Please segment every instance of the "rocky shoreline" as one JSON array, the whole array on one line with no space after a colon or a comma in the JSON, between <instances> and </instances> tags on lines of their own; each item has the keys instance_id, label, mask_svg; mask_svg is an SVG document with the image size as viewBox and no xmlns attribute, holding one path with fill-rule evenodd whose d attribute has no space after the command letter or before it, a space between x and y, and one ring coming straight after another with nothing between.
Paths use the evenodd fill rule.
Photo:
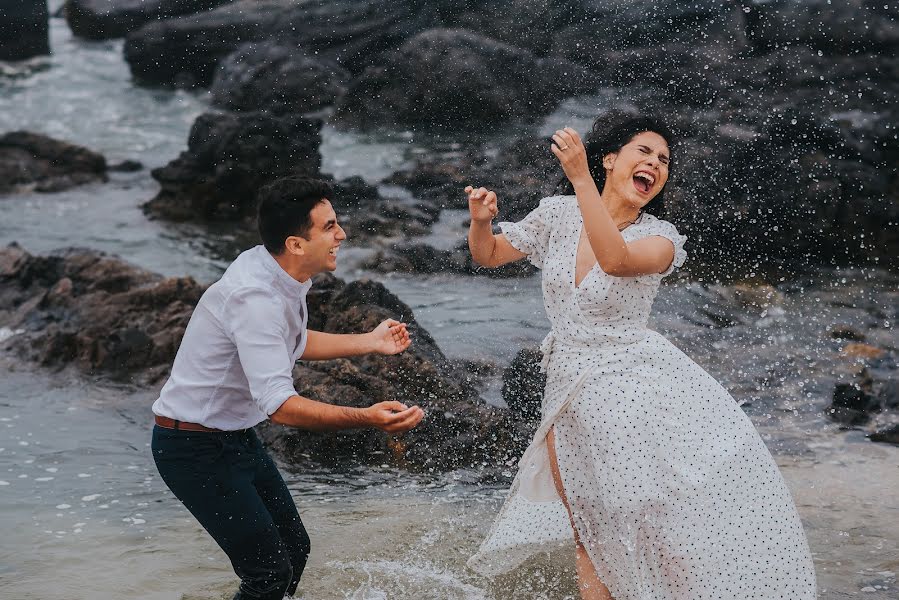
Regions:
<instances>
[{"instance_id":1,"label":"rocky shoreline","mask_svg":"<svg viewBox=\"0 0 899 600\"><path fill-rule=\"evenodd\" d=\"M155 0L136 6L130 1L67 0L63 11L75 35L91 38L125 36L124 55L138 84L211 87L212 102L227 112L202 114L193 125L184 154L152 172L162 190L145 205L150 216L177 221L244 221L251 217L256 188L284 174L320 175L322 118L343 129L409 130L425 139L441 131L444 139L493 130L459 152L442 154L437 146L382 183L404 187L417 198L410 207L368 192L364 206L372 211L359 230L402 247L383 249L385 263L416 271L416 256L431 254L456 273L473 272L458 256L410 247L410 237L426 233L443 208L462 205L461 188L472 181L498 189L503 219L517 220L553 191L562 175L537 130L541 119L567 98L604 90L604 109L623 109L667 118L679 135L668 196L669 218L688 236L691 268L709 278L791 273L819 265L869 265L899 269L899 155L895 141L899 121L894 100L899 93L897 9L868 0L853 0L835 7L824 0L792 0L655 4L648 18L640 2L576 0L536 5L522 0L450 3L439 0L407 0L389 5L355 0L296 2L292 0ZM510 123L532 132L510 140L502 133ZM401 217L412 217L408 228L393 224Z\"/></svg>"},{"instance_id":2,"label":"rocky shoreline","mask_svg":"<svg viewBox=\"0 0 899 600\"><path fill-rule=\"evenodd\" d=\"M447 359L428 332L418 324L410 308L380 284L366 279L348 283L329 275L318 276L308 298L310 328L333 333L358 333L370 330L387 317L405 320L416 343L407 351L397 356L369 356L328 361L298 363L293 375L299 393L336 405L362 407L390 399L419 403L429 416L415 431L396 437L373 429L325 434L268 425L259 426L262 437L286 461L312 459L327 463L388 453L402 466L417 470L444 469L485 464L502 465L521 453L536 425L532 409L512 410L489 406L478 395L479 373L493 369L490 365L460 364ZM168 373L191 314L205 287L188 277L164 278L97 251L70 248L47 256L33 256L15 244L0 250L0 328L7 332L0 342L1 349L49 368L75 367L85 375L142 385L160 385Z\"/></svg>"},{"instance_id":3,"label":"rocky shoreline","mask_svg":"<svg viewBox=\"0 0 899 600\"><path fill-rule=\"evenodd\" d=\"M124 56L138 85L209 88L213 110L196 118L181 155L151 171L160 191L142 205L147 217L167 222L226 223L250 231L258 187L286 174L321 177L323 124L354 131L409 131L421 150L403 169L376 183L354 178L335 181L334 205L353 240L374 251L361 265L370 272L528 277L535 271L526 263L486 272L473 264L464 245L442 250L422 242L446 208L464 207L462 188L470 183L497 189L503 220L518 220L554 191L562 176L539 127L564 99L603 92L603 110L616 108L668 118L677 132L668 216L689 237L692 276L704 279L768 279L768 284L713 293L693 318L710 327L728 327L744 319L743 309L762 304L777 278L822 266L857 265L899 270L899 155L897 142L897 9L866 0L853 0L834 8L823 0L674 3L624 3L581 0L558 3L407 0L389 5L362 0L296 2L289 0L153 0L136 7L132 1L67 0L64 13L74 34L93 40L125 36ZM362 331L389 314L409 320L417 340L405 355L300 364L294 374L300 391L334 403L359 406L396 397L420 399L430 416L422 427L397 440L368 430L328 436L261 426L266 442L288 460L309 454L336 460L380 451L415 469L503 463L518 455L534 425L542 386L536 350L523 350L502 376L508 409L490 407L479 396L479 374L496 367L449 362L405 305L378 283L322 277L310 298L314 326L329 331ZM11 333L1 346L45 366L74 365L87 375L157 383L165 376L202 286L189 278L163 278L92 250L69 249L50 256L32 256L16 245L0 250L0 327ZM895 443L897 349L856 332L844 348L845 360L827 417L848 427L862 428L875 441ZM142 167L136 163L109 166L104 157L87 148L18 130L0 136L0 200L12 203L21 191L60 192L76 185L106 181L110 170ZM21 58L0 35L0 57ZM19 22L3 16L0 33ZM32 55L49 52L37 40Z\"/></svg>"},{"instance_id":4,"label":"rocky shoreline","mask_svg":"<svg viewBox=\"0 0 899 600\"><path fill-rule=\"evenodd\" d=\"M539 370L541 354L525 347L502 373L502 394L508 408L491 407L480 396L483 375L497 372L492 365L449 361L431 336L416 320L411 308L377 282L369 280L346 282L330 275L318 276L308 298L311 328L332 333L356 333L370 330L386 317L407 321L414 343L410 350L397 356L368 356L328 361L298 363L294 371L296 389L303 395L338 405L360 407L388 399L420 403L428 415L420 427L397 438L372 429L322 434L263 424L258 428L265 442L290 464L311 460L328 464L389 455L400 466L416 470L440 470L476 466L492 477L521 454L538 422L544 379ZM205 288L189 277L164 278L97 251L70 248L47 256L34 256L14 244L0 251L0 330L4 331L0 348L48 368L75 367L85 375L142 385L160 385L168 372L191 313ZM828 418L845 427L864 430L872 441L899 444L899 364L897 351L886 338L872 346L863 330L841 325L830 331L832 339L847 341L833 365L839 374L831 404L823 409ZM729 328L756 314L775 310L782 292L770 286L741 286L707 290L707 302L697 316L708 319L708 327ZM879 323L872 323L874 334L881 330Z\"/></svg>"}]
</instances>

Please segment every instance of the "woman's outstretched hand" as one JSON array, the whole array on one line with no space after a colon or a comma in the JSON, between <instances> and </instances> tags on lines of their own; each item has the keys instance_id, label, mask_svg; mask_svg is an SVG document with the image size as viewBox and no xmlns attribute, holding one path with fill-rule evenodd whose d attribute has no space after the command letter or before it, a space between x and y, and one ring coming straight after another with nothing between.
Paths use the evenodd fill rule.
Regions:
<instances>
[{"instance_id":1,"label":"woman's outstretched hand","mask_svg":"<svg viewBox=\"0 0 899 600\"><path fill-rule=\"evenodd\" d=\"M557 130L551 138L555 141L551 146L551 151L558 158L566 176L572 184L576 186L582 183L592 180L589 170L585 146L577 132L569 126L561 130Z\"/></svg>"},{"instance_id":2,"label":"woman's outstretched hand","mask_svg":"<svg viewBox=\"0 0 899 600\"><path fill-rule=\"evenodd\" d=\"M468 203L472 221L479 222L489 222L498 215L497 197L494 191L490 191L483 187L475 188L472 186L467 186L464 191L468 196Z\"/></svg>"}]
</instances>

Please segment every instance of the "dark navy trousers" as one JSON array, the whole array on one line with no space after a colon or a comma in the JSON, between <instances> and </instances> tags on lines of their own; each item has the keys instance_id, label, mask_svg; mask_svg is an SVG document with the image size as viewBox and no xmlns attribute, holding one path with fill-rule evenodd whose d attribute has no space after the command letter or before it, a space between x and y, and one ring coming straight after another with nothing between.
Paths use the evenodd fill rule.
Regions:
<instances>
[{"instance_id":1,"label":"dark navy trousers","mask_svg":"<svg viewBox=\"0 0 899 600\"><path fill-rule=\"evenodd\" d=\"M195 432L154 427L152 441L153 457L163 481L227 554L242 584L233 600L282 600L285 594L293 595L303 571L310 551L310 540L288 489L274 463L251 429L234 432Z\"/></svg>"}]
</instances>

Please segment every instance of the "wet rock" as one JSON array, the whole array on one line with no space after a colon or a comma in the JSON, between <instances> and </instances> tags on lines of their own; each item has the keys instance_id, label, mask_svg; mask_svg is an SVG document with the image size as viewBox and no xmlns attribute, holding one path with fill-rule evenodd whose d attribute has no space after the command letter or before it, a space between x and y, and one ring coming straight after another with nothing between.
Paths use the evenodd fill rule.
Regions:
<instances>
[{"instance_id":1,"label":"wet rock","mask_svg":"<svg viewBox=\"0 0 899 600\"><path fill-rule=\"evenodd\" d=\"M138 374L144 382L155 382L169 369L193 309L204 289L191 278L166 278L150 273L100 252L81 249L68 249L46 256L33 256L14 244L0 250L0 324L21 333L5 341L2 346L46 366L63 367L71 363L86 373L127 380Z\"/></svg>"},{"instance_id":2,"label":"wet rock","mask_svg":"<svg viewBox=\"0 0 899 600\"><path fill-rule=\"evenodd\" d=\"M538 270L526 261L517 261L497 268L489 269L476 264L471 257L466 243L452 250L440 250L423 243L397 244L389 249L382 249L361 264L362 268L384 273L396 272L426 274L445 273L452 273L470 275L484 275L496 278L525 277L534 275Z\"/></svg>"},{"instance_id":3,"label":"wet rock","mask_svg":"<svg viewBox=\"0 0 899 600\"><path fill-rule=\"evenodd\" d=\"M512 419L509 411L486 405L475 388L484 371L448 360L427 331L417 322L410 308L378 282L367 280L346 283L329 275L319 276L308 297L310 328L332 333L358 333L370 331L386 317L407 321L414 343L408 351L394 356L371 355L337 360L300 363L294 371L296 390L304 395L341 406L364 407L379 401L394 400L422 405L428 416L421 426L401 436L389 436L377 430L318 433L264 424L260 429L266 442L287 461L337 461L352 457L383 462L385 453L401 464L417 469L442 468L487 464L501 466L517 457L526 445L530 426ZM2 348L46 365L62 367L71 364L86 373L142 383L160 383L170 367L191 314L204 289L191 278L163 278L96 251L71 249L44 256L33 256L14 244L0 251L0 326L19 333L2 341Z\"/></svg>"},{"instance_id":4,"label":"wet rock","mask_svg":"<svg viewBox=\"0 0 899 600\"><path fill-rule=\"evenodd\" d=\"M431 3L408 0L387 4L370 0L315 0L299 3L288 0L240 0L201 14L151 23L127 36L124 52L134 77L142 81L186 86L210 84L218 62L245 43L274 40L297 46L318 58L337 61L347 70L357 74L375 61L379 53L395 47L412 35L437 24L437 14Z\"/></svg>"},{"instance_id":5,"label":"wet rock","mask_svg":"<svg viewBox=\"0 0 899 600\"><path fill-rule=\"evenodd\" d=\"M66 0L64 7L64 15L73 33L78 36L90 39L104 39L121 37L149 22L205 11L232 0Z\"/></svg>"},{"instance_id":6,"label":"wet rock","mask_svg":"<svg viewBox=\"0 0 899 600\"><path fill-rule=\"evenodd\" d=\"M681 60L678 55L705 47L714 48L717 54L731 54L740 52L747 44L743 14L737 3L715 0L686 3L669 0L663 2L586 0L582 6L585 16L574 19L551 37L552 45L548 53L582 64L620 85L630 72L638 75L642 83L644 78L658 80L673 72L670 64L664 58L670 53L676 66ZM679 78L684 71L676 71Z\"/></svg>"},{"instance_id":7,"label":"wet rock","mask_svg":"<svg viewBox=\"0 0 899 600\"><path fill-rule=\"evenodd\" d=\"M443 7L441 11L442 21L445 26L471 30L490 38L525 49L538 56L546 56L557 42L560 32L572 24L580 22L589 17L583 2L576 0L561 2L553 0L493 0L489 2L460 2L454 6L456 13Z\"/></svg>"},{"instance_id":8,"label":"wet rock","mask_svg":"<svg viewBox=\"0 0 899 600\"><path fill-rule=\"evenodd\" d=\"M533 348L520 350L503 374L502 396L512 414L515 418L528 423L539 424L542 403L546 382L546 375L539 369L543 356L539 349Z\"/></svg>"},{"instance_id":9,"label":"wet rock","mask_svg":"<svg viewBox=\"0 0 899 600\"><path fill-rule=\"evenodd\" d=\"M876 50L892 53L899 45L899 33L896 26L899 9L886 3L872 0L851 0L835 3L824 0L749 0L742 3L746 5L748 37L756 51L761 52L783 45L800 44L829 53L845 54L854 52Z\"/></svg>"},{"instance_id":10,"label":"wet rock","mask_svg":"<svg viewBox=\"0 0 899 600\"><path fill-rule=\"evenodd\" d=\"M107 170L118 172L136 172L143 169L144 165L138 161L129 159L109 166Z\"/></svg>"},{"instance_id":11,"label":"wet rock","mask_svg":"<svg viewBox=\"0 0 899 600\"><path fill-rule=\"evenodd\" d=\"M899 361L894 350L877 348L861 343L847 344L848 352L844 351L839 355L852 361L836 367L839 379L834 388L832 403L826 409L827 414L832 420L850 427L863 427L873 441L890 441L899 420Z\"/></svg>"},{"instance_id":12,"label":"wet rock","mask_svg":"<svg viewBox=\"0 0 899 600\"><path fill-rule=\"evenodd\" d=\"M262 110L278 113L307 113L333 104L345 93L350 74L335 62L308 55L298 47L271 41L242 45L219 64L211 88L212 100L215 105L234 110L253 111Z\"/></svg>"},{"instance_id":13,"label":"wet rock","mask_svg":"<svg viewBox=\"0 0 899 600\"><path fill-rule=\"evenodd\" d=\"M892 444L899 445L899 422L874 432L869 435L869 439L875 442L889 443Z\"/></svg>"},{"instance_id":14,"label":"wet rock","mask_svg":"<svg viewBox=\"0 0 899 600\"><path fill-rule=\"evenodd\" d=\"M190 132L187 150L166 166L152 171L152 175L162 186L157 196L143 206L148 214L173 220L235 220L252 215L255 209L255 196L259 188L279 177L304 175L318 176L321 163L319 151L321 122L293 115L276 116L257 113L239 115L206 113L197 118Z\"/></svg>"},{"instance_id":15,"label":"wet rock","mask_svg":"<svg viewBox=\"0 0 899 600\"><path fill-rule=\"evenodd\" d=\"M21 60L50 53L49 38L49 17L47 0L6 0L0 7L0 60Z\"/></svg>"},{"instance_id":16,"label":"wet rock","mask_svg":"<svg viewBox=\"0 0 899 600\"><path fill-rule=\"evenodd\" d=\"M467 146L447 152L437 153L421 158L409 169L395 173L385 182L407 188L424 201L438 207L467 208L464 191L466 185L484 186L497 192L500 211L497 221L518 221L539 205L540 199L553 194L563 175L554 156L547 150L549 142L544 137L526 136L503 144L498 147Z\"/></svg>"},{"instance_id":17,"label":"wet rock","mask_svg":"<svg viewBox=\"0 0 899 600\"><path fill-rule=\"evenodd\" d=\"M829 334L831 338L848 340L861 342L865 340L865 335L850 325L840 324L842 325L836 325L830 329Z\"/></svg>"},{"instance_id":18,"label":"wet rock","mask_svg":"<svg viewBox=\"0 0 899 600\"><path fill-rule=\"evenodd\" d=\"M19 188L32 189L43 192L55 192L86 183L106 180L107 164L103 156L85 148L38 134L24 131L15 131L0 136L0 194L12 192Z\"/></svg>"},{"instance_id":19,"label":"wet rock","mask_svg":"<svg viewBox=\"0 0 899 600\"><path fill-rule=\"evenodd\" d=\"M353 83L338 108L339 120L363 127L390 125L412 126L421 125L471 128L518 118L533 118L547 113L565 98L587 88L591 77L583 68L563 60L539 58L527 51L483 36L474 32L457 29L433 29L421 33L402 44L396 51L386 53L383 65L370 67Z\"/></svg>"},{"instance_id":20,"label":"wet rock","mask_svg":"<svg viewBox=\"0 0 899 600\"><path fill-rule=\"evenodd\" d=\"M261 428L265 442L287 460L302 460L307 456L319 457L323 460L339 460L349 457L371 457L373 452L384 453L413 468L452 468L484 462L497 465L519 454L527 444L527 427L511 422L508 411L488 406L481 401L474 386L481 375L448 361L430 335L416 321L410 308L377 282L363 280L347 284L329 275L318 277L309 298L310 327L333 333L357 333L371 330L384 318L398 318L408 323L414 343L408 351L396 356L373 355L330 361L301 363L294 372L298 393L343 406L363 407L379 401L394 400L421 405L427 416L419 427L401 436L389 436L377 430L357 430L333 433L308 432L267 425Z\"/></svg>"},{"instance_id":21,"label":"wet rock","mask_svg":"<svg viewBox=\"0 0 899 600\"><path fill-rule=\"evenodd\" d=\"M843 347L841 354L846 357L860 359L875 359L884 356L885 351L879 348L863 343L850 343Z\"/></svg>"},{"instance_id":22,"label":"wet rock","mask_svg":"<svg viewBox=\"0 0 899 600\"><path fill-rule=\"evenodd\" d=\"M871 413L878 412L882 409L878 399L874 394L872 388L872 380L868 377L862 377L859 381L848 383L838 383L834 388L832 403L829 408L829 414L832 419L848 425L859 425L867 423L871 417Z\"/></svg>"}]
</instances>

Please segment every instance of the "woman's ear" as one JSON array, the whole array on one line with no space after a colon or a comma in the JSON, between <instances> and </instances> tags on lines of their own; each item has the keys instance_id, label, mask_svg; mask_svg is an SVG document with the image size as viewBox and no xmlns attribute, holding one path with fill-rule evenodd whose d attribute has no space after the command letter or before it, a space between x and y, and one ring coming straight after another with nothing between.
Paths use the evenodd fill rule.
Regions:
<instances>
[{"instance_id":1,"label":"woman's ear","mask_svg":"<svg viewBox=\"0 0 899 600\"><path fill-rule=\"evenodd\" d=\"M603 165L606 170L610 170L613 168L615 160L617 157L617 153L608 153L603 158Z\"/></svg>"}]
</instances>

